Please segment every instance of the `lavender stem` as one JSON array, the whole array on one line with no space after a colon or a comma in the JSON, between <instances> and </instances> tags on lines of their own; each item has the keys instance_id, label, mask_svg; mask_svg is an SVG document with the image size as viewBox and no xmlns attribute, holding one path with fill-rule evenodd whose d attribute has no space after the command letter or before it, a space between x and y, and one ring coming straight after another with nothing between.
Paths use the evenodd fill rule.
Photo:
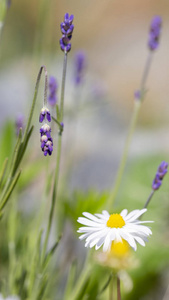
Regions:
<instances>
[{"instance_id":1,"label":"lavender stem","mask_svg":"<svg viewBox=\"0 0 169 300\"><path fill-rule=\"evenodd\" d=\"M59 178L60 162L61 157L62 137L62 131L60 127L59 131L57 147L57 152L56 165L54 179L54 183L52 197L52 201L50 211L45 239L42 254L42 262L43 262L46 252L47 247L53 219L55 206L56 201L57 197L58 185ZM66 78L67 58L67 53L65 53L63 67L62 84L61 93L60 112L60 123L62 123L64 114L64 100L65 82Z\"/></svg>"},{"instance_id":2,"label":"lavender stem","mask_svg":"<svg viewBox=\"0 0 169 300\"><path fill-rule=\"evenodd\" d=\"M144 208L148 208L147 207L151 199L154 194L155 190L152 190L144 206Z\"/></svg>"},{"instance_id":3,"label":"lavender stem","mask_svg":"<svg viewBox=\"0 0 169 300\"><path fill-rule=\"evenodd\" d=\"M120 285L120 279L118 275L117 276L117 300L121 300L121 296Z\"/></svg>"}]
</instances>

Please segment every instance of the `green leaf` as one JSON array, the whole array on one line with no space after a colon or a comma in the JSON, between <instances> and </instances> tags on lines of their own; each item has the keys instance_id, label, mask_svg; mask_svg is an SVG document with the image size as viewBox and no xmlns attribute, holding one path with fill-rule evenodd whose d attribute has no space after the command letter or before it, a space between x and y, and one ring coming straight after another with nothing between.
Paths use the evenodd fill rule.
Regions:
<instances>
[{"instance_id":1,"label":"green leaf","mask_svg":"<svg viewBox=\"0 0 169 300\"><path fill-rule=\"evenodd\" d=\"M0 141L0 166L2 165L6 157L11 157L13 148L13 143L15 135L14 130L14 124L11 122L7 122L9 123L6 123L2 130L2 133Z\"/></svg>"},{"instance_id":2,"label":"green leaf","mask_svg":"<svg viewBox=\"0 0 169 300\"><path fill-rule=\"evenodd\" d=\"M0 174L0 188L1 186L6 172L8 162L8 158L6 158L3 164L2 170Z\"/></svg>"},{"instance_id":3,"label":"green leaf","mask_svg":"<svg viewBox=\"0 0 169 300\"><path fill-rule=\"evenodd\" d=\"M77 263L76 262L72 263L72 264L69 271L67 282L64 295L64 300L69 300L70 295L73 289L73 288L75 281L75 277L77 265Z\"/></svg>"},{"instance_id":4,"label":"green leaf","mask_svg":"<svg viewBox=\"0 0 169 300\"><path fill-rule=\"evenodd\" d=\"M56 104L56 112L57 120L60 121L60 112L58 104Z\"/></svg>"},{"instance_id":5,"label":"green leaf","mask_svg":"<svg viewBox=\"0 0 169 300\"><path fill-rule=\"evenodd\" d=\"M31 136L34 126L32 126L28 133L25 137L24 141L20 144L20 146L18 150L18 154L16 158L12 174L12 176L14 175L16 171L20 164L23 157L28 144L28 142Z\"/></svg>"},{"instance_id":6,"label":"green leaf","mask_svg":"<svg viewBox=\"0 0 169 300\"><path fill-rule=\"evenodd\" d=\"M53 246L47 253L44 259L43 265L43 269L45 269L49 263L52 257L52 256L57 248L59 244L60 240L62 236L61 235Z\"/></svg>"},{"instance_id":7,"label":"green leaf","mask_svg":"<svg viewBox=\"0 0 169 300\"><path fill-rule=\"evenodd\" d=\"M9 198L12 193L19 178L21 173L21 170L19 170L16 174L14 178L10 180L9 188L8 189L4 196L1 200L0 205L0 213L4 207L9 199Z\"/></svg>"}]
</instances>

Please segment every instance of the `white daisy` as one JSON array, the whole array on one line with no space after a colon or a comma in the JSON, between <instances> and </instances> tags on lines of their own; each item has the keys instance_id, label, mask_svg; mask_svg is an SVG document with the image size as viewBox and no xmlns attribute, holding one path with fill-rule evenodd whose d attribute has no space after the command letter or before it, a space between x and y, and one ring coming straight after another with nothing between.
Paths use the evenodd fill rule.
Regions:
<instances>
[{"instance_id":1,"label":"white daisy","mask_svg":"<svg viewBox=\"0 0 169 300\"><path fill-rule=\"evenodd\" d=\"M110 215L106 210L102 210L102 214L97 214L93 215L87 212L82 213L86 217L79 217L77 221L81 224L85 225L85 227L80 227L78 232L83 234L78 238L82 239L86 239L85 247L89 247L91 248L95 246L96 251L103 245L103 251L105 252L109 250L113 241L118 242L122 242L122 239L126 240L131 247L136 251L137 247L136 242L137 242L143 246L145 246L145 241L148 241L147 237L152 234L152 233L149 227L142 225L144 223L151 223L151 221L140 221L139 218L141 215L147 211L147 209L138 210L134 210L128 214L127 208L125 209L119 214L115 213Z\"/></svg>"}]
</instances>

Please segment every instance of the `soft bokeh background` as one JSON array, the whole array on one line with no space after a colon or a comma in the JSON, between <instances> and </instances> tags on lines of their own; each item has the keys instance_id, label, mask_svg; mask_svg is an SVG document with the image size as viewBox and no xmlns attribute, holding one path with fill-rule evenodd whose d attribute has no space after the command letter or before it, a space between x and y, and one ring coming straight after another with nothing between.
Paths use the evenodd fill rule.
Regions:
<instances>
[{"instance_id":1,"label":"soft bokeh background","mask_svg":"<svg viewBox=\"0 0 169 300\"><path fill-rule=\"evenodd\" d=\"M148 53L147 45L148 33L151 19L155 15L160 15L163 20L163 26L159 49L154 53L153 62L148 79L147 85L148 91L140 113L136 132L133 139L129 155L129 160L123 181L123 187L119 194L119 207L126 206L131 209L142 207L151 189L151 182L155 174L158 164L164 159L168 160L169 146L168 134L169 130L169 103L168 99L169 91L169 2L165 0L161 1L155 0L77 0L50 0L13 0L7 14L1 40L0 61L0 116L1 134L3 134L5 123L10 119L14 123L18 113L23 113L26 120L33 96L36 79L40 66L45 63L49 74L57 77L60 88L61 83L63 54L59 48L60 30L60 24L66 11L75 16L74 23L75 27L72 40L72 50L68 57L68 69L66 87L65 108L66 112L65 119L64 144L62 160L62 172L68 180L67 188L71 190L95 188L98 192L112 187L123 148L125 138L133 107L134 91L138 88ZM162 231L164 232L161 249L168 245L168 222L168 181L166 177L162 193L157 193L152 206L153 216L158 219L153 239L155 250L148 252L143 259L145 268L154 252L153 263L147 271L147 279L142 272L139 278L135 273L136 289L132 299L160 299L165 293L168 283L168 270L165 266L167 259L166 250L160 253L161 265L157 264L158 257L156 245ZM87 62L84 83L79 98L75 97L73 78L74 70L74 54L80 49L85 50ZM24 193L21 209L30 210L39 205L40 198L39 193L43 187L45 171L42 169L40 178L36 179ZM29 154L38 168L42 168L40 147L39 142L39 129L38 116L43 100L43 84L42 89L38 98L38 104L34 118L35 126ZM142 279L142 287L148 278L152 285L151 295L137 298L139 283ZM78 251L71 245L70 253L76 256L82 251L83 246L76 242L77 237L70 241L76 244ZM27 172L23 173L20 184L22 191L26 185L27 175L30 170L27 166ZM72 206L72 216L81 213L79 208ZM36 176L37 170L29 174L30 183ZM29 198L38 200L33 205ZM160 219L158 217L158 210L160 204ZM144 257L144 252L140 249L140 255ZM153 289L157 282L157 288L153 294ZM71 216L71 207L68 207L69 213ZM56 133L53 140L56 144ZM151 218L151 211L147 218ZM56 149L52 155L56 155Z\"/></svg>"},{"instance_id":2,"label":"soft bokeh background","mask_svg":"<svg viewBox=\"0 0 169 300\"><path fill-rule=\"evenodd\" d=\"M86 153L88 161L92 160L94 168L97 172L91 173L92 183L99 187L102 181L105 187L111 185L112 179L106 184L112 174L114 163L117 168L118 154L122 148L127 126L133 109L133 93L139 86L148 52L147 47L148 30L151 18L155 15L160 15L163 20L163 27L160 48L156 51L147 84L148 92L140 114L138 127L140 129L135 136L131 151L132 155L150 152L169 151L169 143L167 138L169 105L168 97L169 91L168 81L169 75L169 62L167 58L169 50L168 33L168 2L150 1L71 1L20 1L14 0L7 15L1 43L2 48L1 53L0 93L1 101L0 105L1 125L10 115L13 119L19 111L25 115L32 97L37 73L41 64L45 64L49 74L55 75L61 82L62 54L59 48L60 30L60 24L66 11L75 15L75 27L72 43L72 50L69 56L68 77L66 88L66 105L72 101L73 67L74 53L81 48L85 51L87 60L86 79L84 90L88 90L84 98L91 104L84 119L80 116L78 121L80 130L78 135L80 148L78 152ZM83 178L83 185L89 186L91 182L90 175L88 180ZM102 169L106 177L105 183L102 177L94 179L100 175ZM82 172L86 173L85 166L82 166Z\"/></svg>"}]
</instances>

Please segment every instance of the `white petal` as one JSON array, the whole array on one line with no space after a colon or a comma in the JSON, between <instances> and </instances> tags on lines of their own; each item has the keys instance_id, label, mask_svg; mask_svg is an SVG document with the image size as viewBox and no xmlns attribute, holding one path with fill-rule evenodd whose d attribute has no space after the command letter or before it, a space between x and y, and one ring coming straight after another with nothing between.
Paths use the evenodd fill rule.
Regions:
<instances>
[{"instance_id":1,"label":"white petal","mask_svg":"<svg viewBox=\"0 0 169 300\"><path fill-rule=\"evenodd\" d=\"M132 248L136 251L137 247L137 246L133 237L132 236L132 235L125 231L121 229L121 237L127 241Z\"/></svg>"},{"instance_id":2,"label":"white petal","mask_svg":"<svg viewBox=\"0 0 169 300\"><path fill-rule=\"evenodd\" d=\"M138 221L140 220L136 221L135 220L134 224L139 224L150 223L154 223L154 221Z\"/></svg>"},{"instance_id":3,"label":"white petal","mask_svg":"<svg viewBox=\"0 0 169 300\"><path fill-rule=\"evenodd\" d=\"M105 252L109 249L111 242L109 234L106 236L106 237L103 247L103 252Z\"/></svg>"},{"instance_id":4,"label":"white petal","mask_svg":"<svg viewBox=\"0 0 169 300\"><path fill-rule=\"evenodd\" d=\"M86 233L80 236L79 237L80 240L82 240L86 238L90 235L90 233Z\"/></svg>"},{"instance_id":5,"label":"white petal","mask_svg":"<svg viewBox=\"0 0 169 300\"><path fill-rule=\"evenodd\" d=\"M109 218L110 216L110 214L105 210L103 210L102 213L103 215Z\"/></svg>"},{"instance_id":6,"label":"white petal","mask_svg":"<svg viewBox=\"0 0 169 300\"><path fill-rule=\"evenodd\" d=\"M106 237L107 233L107 231L105 228L104 230L98 231L94 233L90 234L90 235L86 240L87 242L93 240L91 239L100 238L104 236Z\"/></svg>"},{"instance_id":7,"label":"white petal","mask_svg":"<svg viewBox=\"0 0 169 300\"><path fill-rule=\"evenodd\" d=\"M87 227L83 226L85 227L80 227L78 231L76 231L80 233L87 232L92 232L93 230L93 232L106 228L105 226L103 227Z\"/></svg>"},{"instance_id":8,"label":"white petal","mask_svg":"<svg viewBox=\"0 0 169 300\"><path fill-rule=\"evenodd\" d=\"M98 250L103 244L105 240L105 237L102 237L97 243L95 247L96 250Z\"/></svg>"},{"instance_id":9,"label":"white petal","mask_svg":"<svg viewBox=\"0 0 169 300\"><path fill-rule=\"evenodd\" d=\"M95 216L99 217L101 220L104 220L105 224L109 218L109 217L106 216L102 214L97 214L96 212Z\"/></svg>"},{"instance_id":10,"label":"white petal","mask_svg":"<svg viewBox=\"0 0 169 300\"><path fill-rule=\"evenodd\" d=\"M133 222L133 221L138 219L141 215L147 211L147 209L144 209L140 210L136 210L130 213L129 214L125 219L127 222Z\"/></svg>"},{"instance_id":11,"label":"white petal","mask_svg":"<svg viewBox=\"0 0 169 300\"><path fill-rule=\"evenodd\" d=\"M149 227L143 225L127 224L123 227L123 228L129 232L130 233L141 233L141 234L143 233L147 235L151 235L152 233L152 232Z\"/></svg>"},{"instance_id":12,"label":"white petal","mask_svg":"<svg viewBox=\"0 0 169 300\"><path fill-rule=\"evenodd\" d=\"M99 227L104 225L87 219L82 217L79 217L77 221L78 222L84 225L85 225L93 227Z\"/></svg>"},{"instance_id":13,"label":"white petal","mask_svg":"<svg viewBox=\"0 0 169 300\"><path fill-rule=\"evenodd\" d=\"M87 212L83 212L83 215L87 218L94 221L99 223L103 223L103 220L99 219L93 215Z\"/></svg>"},{"instance_id":14,"label":"white petal","mask_svg":"<svg viewBox=\"0 0 169 300\"><path fill-rule=\"evenodd\" d=\"M145 243L143 239L137 236L133 236L133 237L140 245L145 246Z\"/></svg>"},{"instance_id":15,"label":"white petal","mask_svg":"<svg viewBox=\"0 0 169 300\"><path fill-rule=\"evenodd\" d=\"M126 216L128 212L128 211L129 210L126 209L122 210L122 212L120 214L123 218L126 217Z\"/></svg>"}]
</instances>

